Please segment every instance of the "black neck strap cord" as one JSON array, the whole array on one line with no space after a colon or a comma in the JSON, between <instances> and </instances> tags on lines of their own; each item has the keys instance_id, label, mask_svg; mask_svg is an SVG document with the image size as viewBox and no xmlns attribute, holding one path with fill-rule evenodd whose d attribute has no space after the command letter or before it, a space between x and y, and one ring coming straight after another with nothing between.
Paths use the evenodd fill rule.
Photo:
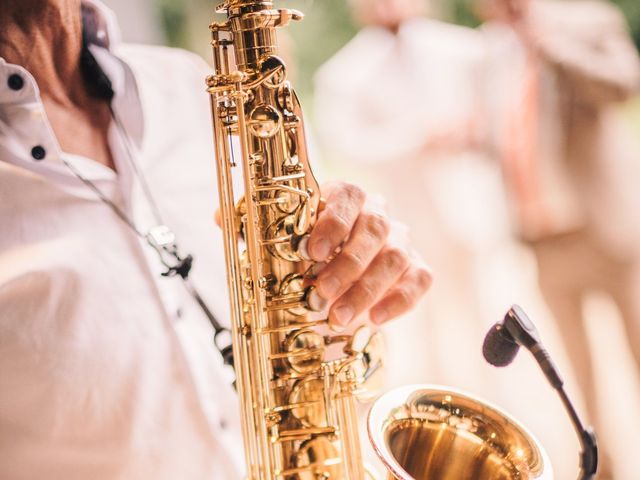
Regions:
<instances>
[{"instance_id":1,"label":"black neck strap cord","mask_svg":"<svg viewBox=\"0 0 640 480\"><path fill-rule=\"evenodd\" d=\"M136 162L132 142L119 117L114 110L111 102L115 95L111 81L103 71L89 49L90 40L83 32L83 47L80 61L81 67L90 95L108 102L113 120L120 133L126 153L127 160L151 208L157 224L146 233L139 230L131 218L99 189L92 181L87 178L70 162L63 160L68 169L83 183L106 205L140 238L156 251L163 266L168 269L161 275L167 277L180 277L187 291L198 305L214 329L214 345L221 355L225 364L234 367L230 330L221 325L191 281L189 276L194 260L192 255L181 256L174 234L166 225L146 180Z\"/></svg>"}]
</instances>

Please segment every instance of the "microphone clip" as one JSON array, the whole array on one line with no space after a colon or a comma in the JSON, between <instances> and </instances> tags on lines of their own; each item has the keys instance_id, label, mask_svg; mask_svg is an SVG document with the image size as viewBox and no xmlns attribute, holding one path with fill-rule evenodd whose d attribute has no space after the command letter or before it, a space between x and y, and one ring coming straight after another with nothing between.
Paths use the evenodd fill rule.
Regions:
<instances>
[{"instance_id":1,"label":"microphone clip","mask_svg":"<svg viewBox=\"0 0 640 480\"><path fill-rule=\"evenodd\" d=\"M186 258L182 258L176 254L175 257L177 261L176 265L170 266L163 262L163 263L168 269L160 275L167 277L173 277L177 275L184 279L188 278L188 276L191 270L193 262L193 256L189 254Z\"/></svg>"},{"instance_id":2,"label":"microphone clip","mask_svg":"<svg viewBox=\"0 0 640 480\"><path fill-rule=\"evenodd\" d=\"M598 466L598 454L597 439L595 433L592 428L589 427L584 430L581 442L583 450L581 453L581 478L586 479L592 479L597 472Z\"/></svg>"},{"instance_id":3,"label":"microphone clip","mask_svg":"<svg viewBox=\"0 0 640 480\"><path fill-rule=\"evenodd\" d=\"M171 229L165 225L159 225L151 228L145 236L147 242L158 254L161 262L167 269L161 276L168 277L179 276L184 279L187 279L191 270L193 263L193 256L190 254L183 258L179 253L175 239L175 235Z\"/></svg>"}]
</instances>

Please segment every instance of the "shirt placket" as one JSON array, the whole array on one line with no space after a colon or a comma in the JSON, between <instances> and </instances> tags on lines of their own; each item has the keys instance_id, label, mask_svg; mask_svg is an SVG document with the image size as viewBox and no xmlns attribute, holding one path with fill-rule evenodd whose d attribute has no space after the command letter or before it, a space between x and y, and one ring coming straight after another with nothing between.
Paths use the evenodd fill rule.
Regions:
<instances>
[{"instance_id":1,"label":"shirt placket","mask_svg":"<svg viewBox=\"0 0 640 480\"><path fill-rule=\"evenodd\" d=\"M0 120L2 124L4 133L0 138L9 154L8 160L21 163L26 166L35 167L46 160L49 165L54 164L60 167L60 147L47 121L35 79L22 67L9 64L0 59Z\"/></svg>"},{"instance_id":2,"label":"shirt placket","mask_svg":"<svg viewBox=\"0 0 640 480\"><path fill-rule=\"evenodd\" d=\"M131 164L136 161L139 168L143 167L137 158L126 158L130 153L139 154L134 141L128 140L135 147L128 152L123 144L127 131L114 123L110 132L110 145L113 149L118 175L90 159L64 153L61 148L48 121L35 79L22 67L8 64L0 58L0 128L0 150L3 154L2 159L38 174L81 198L99 201L95 193L74 174L65 163L72 164L80 174L94 184L102 193L128 216L135 228L130 228L122 224L121 231L132 239L132 250L122 255L133 255L132 260L142 266L144 275L151 286L154 298L164 318L158 320L167 323L175 347L182 361L175 364L175 375L179 382L187 382L193 413L200 412L206 421L208 437L221 434L219 421L206 414L197 396L198 387L190 372L189 363L183 352L184 346L173 330L179 316L182 287L177 279L160 278L161 266L156 252L134 231L138 230L143 234L158 223L151 212L150 202L142 193ZM116 113L131 121L126 106Z\"/></svg>"}]
</instances>

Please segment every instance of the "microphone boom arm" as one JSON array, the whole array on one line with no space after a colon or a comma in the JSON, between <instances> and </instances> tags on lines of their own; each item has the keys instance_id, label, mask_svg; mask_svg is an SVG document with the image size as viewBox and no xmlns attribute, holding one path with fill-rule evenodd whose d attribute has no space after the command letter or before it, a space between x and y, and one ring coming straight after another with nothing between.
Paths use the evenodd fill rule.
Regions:
<instances>
[{"instance_id":1,"label":"microphone boom arm","mask_svg":"<svg viewBox=\"0 0 640 480\"><path fill-rule=\"evenodd\" d=\"M501 367L509 364L515 357L520 345L530 351L551 385L558 394L571 420L578 437L581 447L579 480L590 480L594 478L597 471L598 461L598 452L596 435L591 427L585 427L564 388L564 382L549 354L543 345L539 334L535 326L520 306L514 304L501 323L494 325L487 335L483 347L483 352L486 360L492 365Z\"/></svg>"},{"instance_id":2,"label":"microphone boom arm","mask_svg":"<svg viewBox=\"0 0 640 480\"><path fill-rule=\"evenodd\" d=\"M567 412L568 412L577 433L581 447L580 460L580 480L590 480L594 478L597 471L598 461L598 452L597 441L595 433L590 427L584 427L576 411L563 386L556 389Z\"/></svg>"}]
</instances>

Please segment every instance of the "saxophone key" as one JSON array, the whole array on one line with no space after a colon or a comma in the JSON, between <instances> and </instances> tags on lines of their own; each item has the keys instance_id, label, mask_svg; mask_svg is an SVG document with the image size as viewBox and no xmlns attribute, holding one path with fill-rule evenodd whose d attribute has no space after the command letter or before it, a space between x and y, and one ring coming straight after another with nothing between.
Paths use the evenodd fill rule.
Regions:
<instances>
[{"instance_id":1,"label":"saxophone key","mask_svg":"<svg viewBox=\"0 0 640 480\"><path fill-rule=\"evenodd\" d=\"M305 440L315 437L324 436L334 437L336 430L334 427L310 427L308 428L301 428L297 429L283 430L272 436L271 441L274 443L281 443Z\"/></svg>"}]
</instances>

